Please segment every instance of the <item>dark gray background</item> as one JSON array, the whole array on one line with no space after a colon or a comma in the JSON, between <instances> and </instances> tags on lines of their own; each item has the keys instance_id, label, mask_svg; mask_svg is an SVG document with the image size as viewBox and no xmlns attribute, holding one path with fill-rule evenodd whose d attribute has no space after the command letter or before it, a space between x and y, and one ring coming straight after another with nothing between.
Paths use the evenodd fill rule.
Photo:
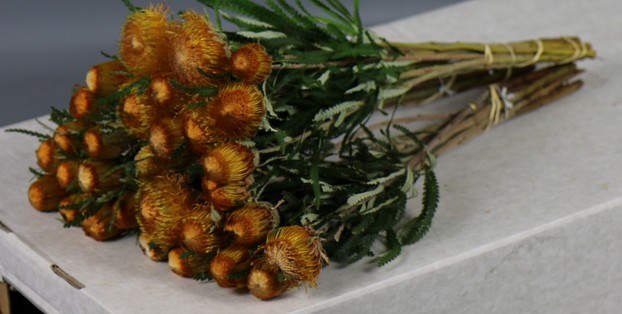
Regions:
<instances>
[{"instance_id":1,"label":"dark gray background","mask_svg":"<svg viewBox=\"0 0 622 314\"><path fill-rule=\"evenodd\" d=\"M49 113L49 107L67 108L73 85L83 84L85 74L92 65L106 60L99 51L116 54L116 44L122 24L128 12L122 1L100 0L67 0L59 1L13 0L0 0L0 126L28 119ZM455 3L464 0L361 0L361 15L367 27L409 16ZM167 1L173 11L192 8L203 12L203 7L198 2L190 0ZM149 1L136 1L132 2L138 6L146 6ZM352 0L347 0L343 3L351 8Z\"/></svg>"}]
</instances>

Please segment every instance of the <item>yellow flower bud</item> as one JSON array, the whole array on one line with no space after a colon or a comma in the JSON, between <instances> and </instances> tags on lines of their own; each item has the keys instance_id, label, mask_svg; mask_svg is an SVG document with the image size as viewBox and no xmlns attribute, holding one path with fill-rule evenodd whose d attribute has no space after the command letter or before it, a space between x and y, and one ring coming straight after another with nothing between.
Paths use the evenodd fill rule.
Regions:
<instances>
[{"instance_id":1,"label":"yellow flower bud","mask_svg":"<svg viewBox=\"0 0 622 314\"><path fill-rule=\"evenodd\" d=\"M239 48L231 55L230 64L232 73L241 80L249 84L257 84L263 82L270 74L272 70L272 60L262 45L256 43L243 45Z\"/></svg>"}]
</instances>

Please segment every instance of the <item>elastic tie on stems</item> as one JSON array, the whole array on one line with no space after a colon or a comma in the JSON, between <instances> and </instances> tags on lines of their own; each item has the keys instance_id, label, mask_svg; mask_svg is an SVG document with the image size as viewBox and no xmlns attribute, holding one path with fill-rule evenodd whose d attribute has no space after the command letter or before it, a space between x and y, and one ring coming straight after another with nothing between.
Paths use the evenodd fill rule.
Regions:
<instances>
[{"instance_id":1,"label":"elastic tie on stems","mask_svg":"<svg viewBox=\"0 0 622 314\"><path fill-rule=\"evenodd\" d=\"M456 75L452 75L449 81L445 84L442 78L439 78L440 84L439 88L438 93L440 96L445 95L451 96L455 94L455 90L452 90L453 85L456 79Z\"/></svg>"},{"instance_id":2,"label":"elastic tie on stems","mask_svg":"<svg viewBox=\"0 0 622 314\"><path fill-rule=\"evenodd\" d=\"M509 79L511 77L513 68L516 62L516 55L514 50L511 45L507 44L509 43L504 43L503 42L504 48L505 46L509 53L511 58L511 62L510 66L507 67L507 70L506 75L504 79L505 80Z\"/></svg>"},{"instance_id":3,"label":"elastic tie on stems","mask_svg":"<svg viewBox=\"0 0 622 314\"><path fill-rule=\"evenodd\" d=\"M492 50L489 44L484 44L484 56L486 61L486 65L489 66L493 64L494 62L494 56L492 52Z\"/></svg>"},{"instance_id":4,"label":"elastic tie on stems","mask_svg":"<svg viewBox=\"0 0 622 314\"><path fill-rule=\"evenodd\" d=\"M540 39L536 40L535 41L535 42L538 47L538 49L533 58L533 59L519 65L519 67L525 67L529 66L538 62L544 51L544 45L542 40Z\"/></svg>"},{"instance_id":5,"label":"elastic tie on stems","mask_svg":"<svg viewBox=\"0 0 622 314\"><path fill-rule=\"evenodd\" d=\"M587 46L585 43L579 40L570 37L564 36L566 37L561 37L570 44L575 50L573 55L567 59L566 59L560 62L562 63L569 63L582 58L586 56L588 51Z\"/></svg>"},{"instance_id":6,"label":"elastic tie on stems","mask_svg":"<svg viewBox=\"0 0 622 314\"><path fill-rule=\"evenodd\" d=\"M487 124L485 129L486 131L500 123L500 114L504 107L504 103L499 94L497 88L499 87L495 84L489 86L489 94L491 102L491 107Z\"/></svg>"}]
</instances>

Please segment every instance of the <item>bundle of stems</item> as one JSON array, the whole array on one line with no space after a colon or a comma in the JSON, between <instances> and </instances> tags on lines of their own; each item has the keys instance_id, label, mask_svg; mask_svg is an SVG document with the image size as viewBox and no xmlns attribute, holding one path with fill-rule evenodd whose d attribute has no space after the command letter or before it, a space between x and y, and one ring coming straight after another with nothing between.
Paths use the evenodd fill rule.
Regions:
<instances>
[{"instance_id":1,"label":"bundle of stems","mask_svg":"<svg viewBox=\"0 0 622 314\"><path fill-rule=\"evenodd\" d=\"M191 11L180 12L181 20L173 20L165 5L139 8L124 0L132 12L123 28L119 55L90 69L85 86L75 91L69 110L52 110L51 121L58 125L52 135L23 130L14 130L39 137L37 181L28 190L32 206L43 211L59 209L67 225L81 225L86 234L98 240L109 240L138 227L140 246L155 261L167 260L177 275L214 279L222 287L246 287L263 300L305 283L314 287L321 268L330 259L351 262L373 255L381 266L398 256L403 246L419 241L430 228L440 193L433 167L436 156L506 120L546 104L581 87L581 81L570 81L578 72L573 62L596 55L590 45L573 36L498 44L464 43L395 43L385 41L362 27L357 0L352 13L336 0L311 0L325 15L312 15L298 0L295 7L284 0L268 1L265 7L248 0L198 0L214 10L216 27L206 17ZM420 104L482 86L485 94L459 111L400 117L399 106ZM415 195L418 179L423 177L422 210L418 216L405 222L406 201ZM388 249L379 255L371 248L377 239L384 239ZM222 18L241 28L230 32L222 30ZM428 120L426 128L413 129L408 122ZM379 114L387 120L373 125L369 120Z\"/></svg>"}]
</instances>

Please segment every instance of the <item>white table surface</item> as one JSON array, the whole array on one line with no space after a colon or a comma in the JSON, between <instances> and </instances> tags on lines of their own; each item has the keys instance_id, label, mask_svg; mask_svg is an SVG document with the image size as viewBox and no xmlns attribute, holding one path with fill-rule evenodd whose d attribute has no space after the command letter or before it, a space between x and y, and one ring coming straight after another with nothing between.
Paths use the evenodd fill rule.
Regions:
<instances>
[{"instance_id":1,"label":"white table surface","mask_svg":"<svg viewBox=\"0 0 622 314\"><path fill-rule=\"evenodd\" d=\"M26 167L35 165L36 140L21 135L0 133L0 219L12 232L0 231L0 274L48 313L282 313L297 312L358 313L362 312L403 313L613 313L622 306L622 203L622 47L622 3L617 0L530 0L516 1L474 0L375 28L380 35L398 41L509 41L576 34L593 45L600 55L597 60L583 62L585 87L577 93L533 113L515 119L440 157L437 169L442 195L439 210L431 231L421 242L406 248L398 260L381 269L366 261L343 268L333 265L323 270L316 289L300 289L270 302L262 302L249 295L217 287L215 283L200 283L171 274L166 263L156 263L143 256L133 236L106 243L98 243L84 236L81 229L63 229L56 214L43 214L31 209L25 196L31 176ZM75 289L50 269L54 263L86 287ZM38 128L35 121L27 121L10 127ZM411 207L413 214L418 207L413 203Z\"/></svg>"}]
</instances>

